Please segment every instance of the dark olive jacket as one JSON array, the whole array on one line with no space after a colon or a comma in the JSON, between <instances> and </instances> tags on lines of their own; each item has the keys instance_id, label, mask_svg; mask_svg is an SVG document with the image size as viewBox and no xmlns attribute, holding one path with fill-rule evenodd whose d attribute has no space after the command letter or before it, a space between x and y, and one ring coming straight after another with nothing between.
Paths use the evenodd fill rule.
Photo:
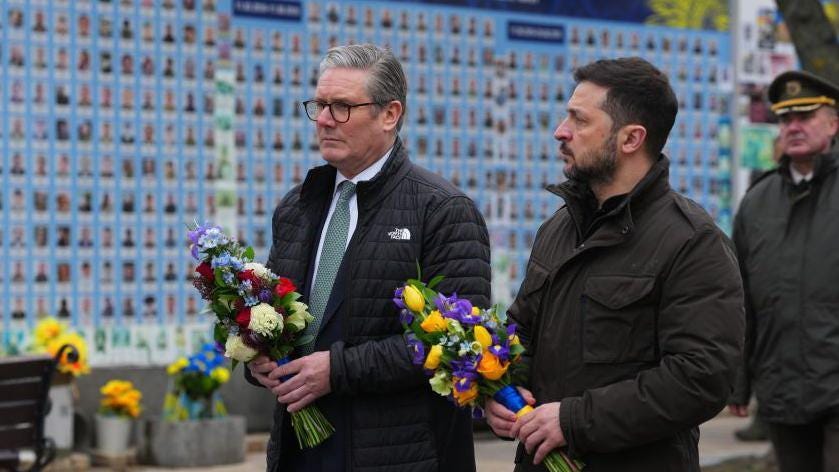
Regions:
<instances>
[{"instance_id":1,"label":"dark olive jacket","mask_svg":"<svg viewBox=\"0 0 839 472\"><path fill-rule=\"evenodd\" d=\"M784 157L779 168L764 175L745 195L735 220L734 237L746 291L747 336L744 372L732 399L732 403L747 404L752 388L758 400L759 415L774 423L801 424L813 421L825 412L839 410L839 274L839 184L837 174L838 150L816 158L813 178L809 184L794 185L789 172L789 159Z\"/></svg>"},{"instance_id":2,"label":"dark olive jacket","mask_svg":"<svg viewBox=\"0 0 839 472\"><path fill-rule=\"evenodd\" d=\"M697 426L718 413L730 395L742 346L744 323L741 282L731 243L699 205L671 190L668 183L668 160L662 155L632 192L587 232L584 227L587 187L569 181L549 189L565 199L566 205L540 227L521 289L509 313L519 325L529 360L529 386L539 403L560 402L560 423L570 454L587 462L586 471L699 471ZM517 471L538 470L521 448L517 456Z\"/></svg>"},{"instance_id":3,"label":"dark olive jacket","mask_svg":"<svg viewBox=\"0 0 839 472\"><path fill-rule=\"evenodd\" d=\"M426 472L475 471L470 415L433 392L422 369L413 364L392 297L395 289L417 275L417 263L422 267L425 281L439 274L446 277L437 288L445 293L456 293L482 307L490 304L490 252L488 235L484 220L470 199L443 178L411 163L398 138L387 162L374 179L357 184L358 224L345 252L315 345L315 351L329 351L331 393L315 402L336 426L340 444L314 450L322 465L305 469L353 472ZM273 240L267 266L280 275L293 279L301 292L308 295L314 257L334 187L336 168L326 165L311 169L302 185L292 190L276 208L273 218ZM284 404L277 407L268 452L268 472L285 471L283 456L290 441Z\"/></svg>"}]
</instances>

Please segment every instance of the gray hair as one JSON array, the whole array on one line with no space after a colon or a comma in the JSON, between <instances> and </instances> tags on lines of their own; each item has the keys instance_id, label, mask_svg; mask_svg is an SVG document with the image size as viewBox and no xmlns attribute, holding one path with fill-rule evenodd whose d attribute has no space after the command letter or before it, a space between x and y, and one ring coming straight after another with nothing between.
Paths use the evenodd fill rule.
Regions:
<instances>
[{"instance_id":1,"label":"gray hair","mask_svg":"<svg viewBox=\"0 0 839 472\"><path fill-rule=\"evenodd\" d=\"M339 46L329 49L319 65L319 75L332 68L346 68L363 70L371 72L366 86L366 90L372 101L382 106L394 100L399 101L402 105L402 113L396 126L396 132L400 131L405 115L406 105L407 83L402 65L390 49L379 47L370 43Z\"/></svg>"}]
</instances>

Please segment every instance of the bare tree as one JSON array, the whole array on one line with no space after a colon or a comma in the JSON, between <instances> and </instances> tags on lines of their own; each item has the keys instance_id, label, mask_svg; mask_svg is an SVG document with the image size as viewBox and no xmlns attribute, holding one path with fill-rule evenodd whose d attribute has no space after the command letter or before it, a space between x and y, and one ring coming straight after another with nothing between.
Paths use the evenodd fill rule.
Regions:
<instances>
[{"instance_id":1,"label":"bare tree","mask_svg":"<svg viewBox=\"0 0 839 472\"><path fill-rule=\"evenodd\" d=\"M837 41L837 33L828 19L820 0L775 0L783 16L803 69L829 79L834 83L839 83L839 41Z\"/></svg>"}]
</instances>

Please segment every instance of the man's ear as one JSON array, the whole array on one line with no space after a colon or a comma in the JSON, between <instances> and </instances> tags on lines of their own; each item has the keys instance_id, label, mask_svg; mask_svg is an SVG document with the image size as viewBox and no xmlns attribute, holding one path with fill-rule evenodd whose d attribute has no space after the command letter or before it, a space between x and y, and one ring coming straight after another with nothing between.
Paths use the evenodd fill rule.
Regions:
<instances>
[{"instance_id":1,"label":"man's ear","mask_svg":"<svg viewBox=\"0 0 839 472\"><path fill-rule=\"evenodd\" d=\"M386 131L390 131L396 128L396 126L404 111L402 103L397 100L392 100L382 108L382 114L384 129Z\"/></svg>"},{"instance_id":2,"label":"man's ear","mask_svg":"<svg viewBox=\"0 0 839 472\"><path fill-rule=\"evenodd\" d=\"M619 130L618 137L618 149L624 154L632 154L642 149L645 143L647 133L646 128L641 125L631 124L623 127Z\"/></svg>"}]
</instances>

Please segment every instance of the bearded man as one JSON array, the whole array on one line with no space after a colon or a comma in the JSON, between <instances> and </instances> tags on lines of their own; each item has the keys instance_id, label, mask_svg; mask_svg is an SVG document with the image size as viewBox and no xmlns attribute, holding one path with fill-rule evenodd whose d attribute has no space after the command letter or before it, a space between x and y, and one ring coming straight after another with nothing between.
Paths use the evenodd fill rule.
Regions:
<instances>
[{"instance_id":1,"label":"bearded man","mask_svg":"<svg viewBox=\"0 0 839 472\"><path fill-rule=\"evenodd\" d=\"M549 451L560 446L586 463L586 471L699 471L698 425L719 413L731 391L742 347L744 321L742 285L731 243L699 205L672 190L668 182L669 161L661 152L677 115L678 101L664 74L642 58L623 58L593 62L575 71L576 88L567 105L567 116L555 131L568 180L547 189L563 198L566 204L542 225L535 240L524 281L509 314L517 324L526 351L527 381L522 393L536 410L520 418L494 401L487 406L488 423L497 435L521 440L516 457L516 471L546 470L541 462Z\"/></svg>"}]
</instances>

